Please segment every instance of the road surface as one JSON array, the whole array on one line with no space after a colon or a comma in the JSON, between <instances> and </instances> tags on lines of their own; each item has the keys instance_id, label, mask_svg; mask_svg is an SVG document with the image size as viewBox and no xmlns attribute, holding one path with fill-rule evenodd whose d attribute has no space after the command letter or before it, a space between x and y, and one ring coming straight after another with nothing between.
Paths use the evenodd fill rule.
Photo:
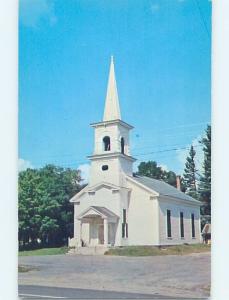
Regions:
<instances>
[{"instance_id":1,"label":"road surface","mask_svg":"<svg viewBox=\"0 0 229 300\"><path fill-rule=\"evenodd\" d=\"M210 291L210 253L197 254L178 256L178 255L138 257L98 256L64 255L31 256L19 257L19 265L33 267L30 272L19 273L19 285L24 286L35 286L35 295L39 294L39 290L44 291L45 287L50 287L56 291L60 288L68 294L74 292L82 298L85 293L86 298L92 294L101 298L101 294L106 298L109 292L112 297L121 292L124 297L129 294L135 294L136 297L141 294L153 296L158 295L181 298L197 298L201 299L209 297ZM25 288L24 294L29 293L30 287ZM65 287L70 290L64 290Z\"/></svg>"}]
</instances>

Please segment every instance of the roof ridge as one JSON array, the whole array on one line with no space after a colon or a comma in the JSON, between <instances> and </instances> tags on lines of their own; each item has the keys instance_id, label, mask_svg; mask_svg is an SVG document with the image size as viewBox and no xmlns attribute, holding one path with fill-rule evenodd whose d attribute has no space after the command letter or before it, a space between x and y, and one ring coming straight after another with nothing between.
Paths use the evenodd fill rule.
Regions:
<instances>
[{"instance_id":1,"label":"roof ridge","mask_svg":"<svg viewBox=\"0 0 229 300\"><path fill-rule=\"evenodd\" d=\"M142 184L147 186L161 195L175 197L188 201L196 202L200 202L196 199L195 199L192 197L173 186L163 180L153 178L146 176L141 176L137 175L136 177L135 175L135 180L139 181Z\"/></svg>"}]
</instances>

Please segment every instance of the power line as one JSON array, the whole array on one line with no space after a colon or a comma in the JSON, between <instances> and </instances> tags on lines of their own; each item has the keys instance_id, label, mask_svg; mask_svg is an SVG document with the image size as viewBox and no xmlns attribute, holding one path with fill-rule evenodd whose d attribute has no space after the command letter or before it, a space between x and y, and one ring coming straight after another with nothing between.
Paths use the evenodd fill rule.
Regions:
<instances>
[{"instance_id":1,"label":"power line","mask_svg":"<svg viewBox=\"0 0 229 300\"><path fill-rule=\"evenodd\" d=\"M190 149L190 147L189 147L185 146L187 147L183 147L168 149L157 151L149 152L147 153L135 154L135 156L138 156L152 154L161 153L173 151L186 150ZM203 145L196 145L192 147L196 148L194 147L199 147Z\"/></svg>"},{"instance_id":2,"label":"power line","mask_svg":"<svg viewBox=\"0 0 229 300\"><path fill-rule=\"evenodd\" d=\"M159 154L169 152L177 151L182 150L187 150L191 148L188 146L184 146L186 147L178 147L167 149L163 149L161 150L148 152L135 154L133 155L134 157L145 156L155 154ZM88 163L88 160L75 160L73 161L52 161L53 164L58 164L62 166L76 166L81 163ZM201 145L193 145L194 148L203 146Z\"/></svg>"},{"instance_id":3,"label":"power line","mask_svg":"<svg viewBox=\"0 0 229 300\"><path fill-rule=\"evenodd\" d=\"M185 135L186 137L190 135L191 137L191 133L195 133L193 131L185 130L187 131L177 132L177 131L172 134L167 134L163 135L163 137L167 137L165 138L172 137L180 137ZM45 156L44 160L61 157L72 157L76 156L72 153L73 154L57 154ZM152 131L152 137L150 138L141 138L140 136L140 144L143 144L147 142L152 143L152 140L156 140L155 139L153 135L155 134ZM151 145L147 145L149 146L139 147L138 146L132 147L132 150L136 150L150 148L153 146ZM192 125L202 124L206 124L205 122L203 123L195 123L187 125L187 126L194 126ZM186 125L181 125L181 126L170 128L172 129L177 128L181 128L186 126ZM39 154L39 155L36 156L40 158L43 156ZM97 141L99 142L95 142L95 144L99 144L101 142ZM156 133L160 132L160 130L158 131L157 129ZM118 139L115 139L115 141L118 141ZM90 155L90 154L91 153L87 154ZM166 130L161 130L164 131ZM161 137L162 138L162 135Z\"/></svg>"},{"instance_id":4,"label":"power line","mask_svg":"<svg viewBox=\"0 0 229 300\"><path fill-rule=\"evenodd\" d=\"M69 157L75 157L75 154L73 153L71 154L62 154L50 155L46 156L42 159L39 160L41 161L46 161L48 159L55 159ZM152 142L150 140L150 145L148 145L141 147L135 146L137 147L131 147L131 152L135 152L135 150L139 150L153 148L154 146ZM166 144L164 144L160 143L160 146L156 146L156 148L174 147L180 146L181 148L184 144L184 143ZM85 153L85 157L91 155L91 153L87 153L86 155ZM78 162L81 162L85 159L82 159ZM141 144L144 144L143 140L142 142L141 140ZM162 150L160 149L156 150L158 151ZM117 139L114 140L117 141ZM100 142L97 143L100 144ZM39 157L42 158L42 156ZM187 135L186 136L187 138Z\"/></svg>"},{"instance_id":5,"label":"power line","mask_svg":"<svg viewBox=\"0 0 229 300\"><path fill-rule=\"evenodd\" d=\"M183 144L185 143L180 144L182 143L175 143L177 144L167 145L161 145L158 147L156 148L159 148L157 151L161 150L160 148L167 147L180 147L187 146ZM134 151L133 150L139 150L152 148L154 146L150 145L148 146L140 147L136 147L132 148L132 150L131 152L136 152Z\"/></svg>"}]
</instances>

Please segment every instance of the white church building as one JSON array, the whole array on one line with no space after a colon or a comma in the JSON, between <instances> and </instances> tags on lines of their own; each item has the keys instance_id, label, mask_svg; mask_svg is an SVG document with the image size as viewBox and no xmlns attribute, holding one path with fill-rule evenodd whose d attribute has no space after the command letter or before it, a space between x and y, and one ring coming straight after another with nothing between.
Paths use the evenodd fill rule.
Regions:
<instances>
[{"instance_id":1,"label":"white church building","mask_svg":"<svg viewBox=\"0 0 229 300\"><path fill-rule=\"evenodd\" d=\"M84 247L92 247L99 246L105 248L112 246L147 245L171 245L187 243L201 243L200 220L200 202L162 181L142 176L133 176L133 164L135 160L131 155L129 136L130 131L133 127L121 119L118 95L115 76L114 65L112 57L110 68L103 120L99 122L90 124L94 129L94 150L92 155L88 157L91 162L90 173L88 185L70 199L74 206L74 236L69 242L69 246L73 246L77 249Z\"/></svg>"}]
</instances>

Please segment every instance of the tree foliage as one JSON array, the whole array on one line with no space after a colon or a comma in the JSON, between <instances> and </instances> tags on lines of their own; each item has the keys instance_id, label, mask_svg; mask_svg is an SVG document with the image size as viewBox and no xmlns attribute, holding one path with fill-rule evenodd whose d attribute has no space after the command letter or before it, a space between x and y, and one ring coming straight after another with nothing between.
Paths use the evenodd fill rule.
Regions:
<instances>
[{"instance_id":1,"label":"tree foliage","mask_svg":"<svg viewBox=\"0 0 229 300\"><path fill-rule=\"evenodd\" d=\"M195 161L196 150L195 152L193 145L190 148L189 154L186 159L185 167L183 176L186 189L186 193L192 197L196 199L198 199L197 186L197 171Z\"/></svg>"},{"instance_id":2,"label":"tree foliage","mask_svg":"<svg viewBox=\"0 0 229 300\"><path fill-rule=\"evenodd\" d=\"M19 173L19 205L18 209L19 219L19 241L22 246L26 245L30 247L36 246L38 238L42 244L53 246L60 245L66 243L68 236L71 236L73 232L73 206L69 203L69 199L80 190L80 174L78 170L65 169L52 165L48 165L40 169L28 169L25 171Z\"/></svg>"},{"instance_id":3,"label":"tree foliage","mask_svg":"<svg viewBox=\"0 0 229 300\"><path fill-rule=\"evenodd\" d=\"M158 167L157 162L153 161L149 161L147 162L141 162L138 167L138 170L137 175L145 176L156 179L165 181L167 183L175 187L176 187L176 177L177 177L176 173L172 171L168 171L164 170L159 166ZM181 177L181 188L183 192L184 190L183 179Z\"/></svg>"},{"instance_id":4,"label":"tree foliage","mask_svg":"<svg viewBox=\"0 0 229 300\"><path fill-rule=\"evenodd\" d=\"M203 147L204 156L203 169L203 173L201 177L200 178L200 182L198 191L200 196L200 200L203 202L202 209L202 214L205 215L211 215L211 127L212 126L208 125L206 130L205 135L200 142Z\"/></svg>"}]
</instances>

